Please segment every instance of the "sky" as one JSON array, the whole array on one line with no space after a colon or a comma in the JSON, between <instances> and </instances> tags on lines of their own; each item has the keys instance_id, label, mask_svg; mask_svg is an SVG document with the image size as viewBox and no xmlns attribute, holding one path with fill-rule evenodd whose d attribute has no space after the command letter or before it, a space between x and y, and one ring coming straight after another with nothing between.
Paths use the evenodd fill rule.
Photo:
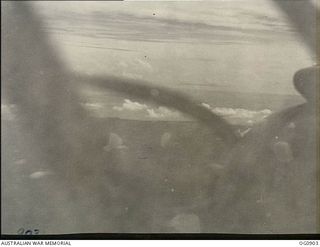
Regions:
<instances>
[{"instance_id":1,"label":"sky","mask_svg":"<svg viewBox=\"0 0 320 247\"><path fill-rule=\"evenodd\" d=\"M208 90L284 94L296 94L292 84L292 77L295 71L313 64L312 58L294 28L269 0L212 0L210 1L133 1L115 2L99 1L95 2L75 1L39 1L31 3L45 20L45 31L51 35L55 47L72 70L88 74L113 75L130 78L141 79L179 90L183 88L193 89L200 88Z\"/></svg>"}]
</instances>

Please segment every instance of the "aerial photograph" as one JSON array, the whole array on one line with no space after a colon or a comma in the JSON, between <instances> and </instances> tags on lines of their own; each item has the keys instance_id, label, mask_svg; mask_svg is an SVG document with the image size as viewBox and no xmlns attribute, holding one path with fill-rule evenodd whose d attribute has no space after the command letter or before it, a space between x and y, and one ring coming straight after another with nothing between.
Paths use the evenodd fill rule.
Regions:
<instances>
[{"instance_id":1,"label":"aerial photograph","mask_svg":"<svg viewBox=\"0 0 320 247\"><path fill-rule=\"evenodd\" d=\"M94 234L135 233L156 234L177 233L248 234L320 234L319 177L319 34L316 27L319 4L312 0L218 0L186 1L151 0L145 1L128 0L124 1L1 1L1 234L8 235Z\"/></svg>"}]
</instances>

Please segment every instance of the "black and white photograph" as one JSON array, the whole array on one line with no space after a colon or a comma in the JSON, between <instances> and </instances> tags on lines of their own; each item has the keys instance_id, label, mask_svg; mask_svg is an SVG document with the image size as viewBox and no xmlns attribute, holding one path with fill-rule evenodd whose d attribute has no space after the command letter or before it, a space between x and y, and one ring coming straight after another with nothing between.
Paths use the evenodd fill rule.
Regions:
<instances>
[{"instance_id":1,"label":"black and white photograph","mask_svg":"<svg viewBox=\"0 0 320 247\"><path fill-rule=\"evenodd\" d=\"M32 235L47 236L75 234L105 238L130 238L132 233L152 239L168 236L205 236L209 238L262 235L316 235L320 233L319 96L320 7L318 0L216 0L188 1L148 0L142 1L127 0L123 1L1 1L1 234L7 237Z\"/></svg>"}]
</instances>

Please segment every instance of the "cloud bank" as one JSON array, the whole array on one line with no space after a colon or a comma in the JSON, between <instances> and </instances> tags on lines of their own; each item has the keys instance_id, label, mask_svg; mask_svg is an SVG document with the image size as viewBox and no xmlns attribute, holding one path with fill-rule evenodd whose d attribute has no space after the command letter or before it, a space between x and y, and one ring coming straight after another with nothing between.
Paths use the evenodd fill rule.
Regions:
<instances>
[{"instance_id":1,"label":"cloud bank","mask_svg":"<svg viewBox=\"0 0 320 247\"><path fill-rule=\"evenodd\" d=\"M128 99L125 99L123 104L121 105L123 106L114 106L113 109L119 111L139 111L148 109L148 106L144 104L141 104L137 102L132 101Z\"/></svg>"},{"instance_id":2,"label":"cloud bank","mask_svg":"<svg viewBox=\"0 0 320 247\"><path fill-rule=\"evenodd\" d=\"M135 116L137 118L155 120L185 120L185 118L180 112L172 110L162 106L156 107L152 107L148 105L133 101L129 99L125 99L121 106L113 106L112 110L122 114L122 116L130 118L131 116ZM237 124L249 126L262 121L268 117L273 112L268 109L259 110L257 111L240 108L217 107L213 107L206 103L202 103L201 105L209 110L225 119L232 124Z\"/></svg>"},{"instance_id":3,"label":"cloud bank","mask_svg":"<svg viewBox=\"0 0 320 247\"><path fill-rule=\"evenodd\" d=\"M268 109L264 109L262 110L256 111L240 108L236 108L216 107L212 107L208 104L206 103L201 103L203 104L201 105L210 110L214 113L234 123L242 124L251 125L255 123L263 121L266 118L271 114L272 114L272 111Z\"/></svg>"},{"instance_id":4,"label":"cloud bank","mask_svg":"<svg viewBox=\"0 0 320 247\"><path fill-rule=\"evenodd\" d=\"M278 35L286 36L291 34L292 28L283 16L271 5L266 1L262 4L257 5L251 1L241 2L232 1L232 3L228 3L224 1L216 1L210 3L192 4L180 3L171 8L171 3L143 4L135 3L115 4L97 3L93 4L79 3L75 4L71 3L60 5L52 3L48 4L37 3L36 5L42 14L49 17L50 30L59 33L69 33L72 29L72 34L87 37L93 37L96 39L108 39L138 41L159 42L197 42L201 40L211 43L218 41L222 42L229 41L244 42L269 40L271 36Z\"/></svg>"},{"instance_id":5,"label":"cloud bank","mask_svg":"<svg viewBox=\"0 0 320 247\"><path fill-rule=\"evenodd\" d=\"M119 112L126 113L130 115L130 113L134 112L138 113L143 114L143 117L145 117L153 119L166 119L179 118L180 116L179 112L174 111L162 106L156 107L152 107L145 105L147 104L142 104L138 102L132 101L129 99L125 99L123 104L120 106L114 106L112 109Z\"/></svg>"}]
</instances>

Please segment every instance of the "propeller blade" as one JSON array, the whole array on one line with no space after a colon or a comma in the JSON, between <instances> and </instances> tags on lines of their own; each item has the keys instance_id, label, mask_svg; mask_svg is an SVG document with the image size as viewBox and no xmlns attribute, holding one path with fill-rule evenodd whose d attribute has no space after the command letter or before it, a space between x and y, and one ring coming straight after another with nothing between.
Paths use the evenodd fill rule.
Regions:
<instances>
[{"instance_id":1,"label":"propeller blade","mask_svg":"<svg viewBox=\"0 0 320 247\"><path fill-rule=\"evenodd\" d=\"M317 27L319 24L319 18L320 14L318 9L314 6L310 0L295 0L291 1L285 0L272 0L280 9L280 10L286 14L290 21L297 29L302 39L305 43L309 49L309 50L312 55L317 54L316 59L319 59L319 50L316 45L320 43L320 36L319 31Z\"/></svg>"}]
</instances>

